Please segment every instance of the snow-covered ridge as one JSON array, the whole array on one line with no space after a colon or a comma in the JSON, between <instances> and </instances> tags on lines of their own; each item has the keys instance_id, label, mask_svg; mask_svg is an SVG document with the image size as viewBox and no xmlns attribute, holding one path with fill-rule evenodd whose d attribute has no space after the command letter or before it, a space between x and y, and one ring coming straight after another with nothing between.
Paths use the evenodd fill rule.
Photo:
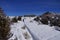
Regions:
<instances>
[{"instance_id":1,"label":"snow-covered ridge","mask_svg":"<svg viewBox=\"0 0 60 40\"><path fill-rule=\"evenodd\" d=\"M60 40L60 31L55 30L54 26L52 27L48 26L50 25L38 24L39 23L33 20L35 17L22 17L22 20L12 24L11 27L11 33L14 35L8 40ZM23 20L24 18L24 22Z\"/></svg>"},{"instance_id":2,"label":"snow-covered ridge","mask_svg":"<svg viewBox=\"0 0 60 40\"><path fill-rule=\"evenodd\" d=\"M60 32L54 29L54 27L50 27L49 25L40 24L39 26L35 21L31 20L33 21L32 24L29 20L28 22L29 19L26 18L25 23L32 33L32 34L35 39L36 40L60 40Z\"/></svg>"}]
</instances>

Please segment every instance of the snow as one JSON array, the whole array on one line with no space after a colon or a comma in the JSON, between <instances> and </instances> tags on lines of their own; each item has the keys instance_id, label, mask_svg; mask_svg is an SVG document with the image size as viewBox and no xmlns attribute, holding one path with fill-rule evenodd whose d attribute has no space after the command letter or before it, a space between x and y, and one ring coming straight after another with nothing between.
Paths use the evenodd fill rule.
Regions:
<instances>
[{"instance_id":1,"label":"snow","mask_svg":"<svg viewBox=\"0 0 60 40\"><path fill-rule=\"evenodd\" d=\"M11 25L11 33L14 35L8 40L14 40L16 38L19 40L33 40L33 39L27 29L26 27L26 29L22 29L22 28L24 25L24 23L20 21L17 22L19 23L13 23L15 24ZM25 39L24 35L22 34L26 33L27 33L27 34L30 38Z\"/></svg>"},{"instance_id":2,"label":"snow","mask_svg":"<svg viewBox=\"0 0 60 40\"><path fill-rule=\"evenodd\" d=\"M39 26L37 22L33 20L35 17L31 18L33 17L22 17L22 20L24 19L24 23L23 21L19 21L18 22L13 24L12 26L11 24L11 33L14 35L8 40L16 40L14 39L21 40L60 40L60 32L56 30L55 30L54 26L52 27L48 26L50 25L39 24ZM27 33L27 37L26 35ZM30 22L31 21L33 22Z\"/></svg>"},{"instance_id":3,"label":"snow","mask_svg":"<svg viewBox=\"0 0 60 40\"><path fill-rule=\"evenodd\" d=\"M25 23L32 33L34 37L35 35L35 39L36 38L39 40L60 40L60 32L54 29L48 25L41 24L41 25L36 24L36 22L34 20L32 23L28 21L30 20L26 19L25 22Z\"/></svg>"}]
</instances>

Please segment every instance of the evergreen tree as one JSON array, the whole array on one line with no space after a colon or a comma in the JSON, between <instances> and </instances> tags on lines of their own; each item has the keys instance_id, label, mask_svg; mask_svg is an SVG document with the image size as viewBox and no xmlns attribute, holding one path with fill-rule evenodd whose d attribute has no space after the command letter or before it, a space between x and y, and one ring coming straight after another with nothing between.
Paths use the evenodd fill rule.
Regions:
<instances>
[{"instance_id":1,"label":"evergreen tree","mask_svg":"<svg viewBox=\"0 0 60 40\"><path fill-rule=\"evenodd\" d=\"M1 7L0 10L0 40L8 40L8 38L7 37L10 31L10 27L8 26L10 26L8 18L7 18L2 9Z\"/></svg>"},{"instance_id":2,"label":"evergreen tree","mask_svg":"<svg viewBox=\"0 0 60 40\"><path fill-rule=\"evenodd\" d=\"M18 16L18 20L21 21L21 16Z\"/></svg>"},{"instance_id":3,"label":"evergreen tree","mask_svg":"<svg viewBox=\"0 0 60 40\"><path fill-rule=\"evenodd\" d=\"M18 21L16 17L15 16L12 20L12 22L17 22Z\"/></svg>"}]
</instances>

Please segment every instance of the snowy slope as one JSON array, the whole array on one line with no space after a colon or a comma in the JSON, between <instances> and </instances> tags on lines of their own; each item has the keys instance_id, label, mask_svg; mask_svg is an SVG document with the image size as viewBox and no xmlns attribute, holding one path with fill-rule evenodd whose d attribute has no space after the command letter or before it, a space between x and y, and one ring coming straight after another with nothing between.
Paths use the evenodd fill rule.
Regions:
<instances>
[{"instance_id":1,"label":"snowy slope","mask_svg":"<svg viewBox=\"0 0 60 40\"><path fill-rule=\"evenodd\" d=\"M35 21L31 20L34 22L30 22L31 18L30 21L27 17L25 20L25 23L28 28L31 32L33 36L35 39L36 40L60 40L60 32L55 30L51 27L47 25L42 25L44 24L38 25Z\"/></svg>"},{"instance_id":2,"label":"snowy slope","mask_svg":"<svg viewBox=\"0 0 60 40\"><path fill-rule=\"evenodd\" d=\"M24 28L24 23L22 21L18 21L18 23L13 23L15 24L11 25L11 33L14 35L8 40L33 40L33 39L28 30L26 29L28 28L22 29L23 26Z\"/></svg>"},{"instance_id":3,"label":"snowy slope","mask_svg":"<svg viewBox=\"0 0 60 40\"><path fill-rule=\"evenodd\" d=\"M22 21L18 21L18 22L11 25L11 33L14 35L8 40L60 40L60 32L54 29L54 27L50 27L49 25L40 24L40 25L32 19L36 18L35 17L31 18L33 17L22 17ZM24 18L24 23L23 21Z\"/></svg>"}]
</instances>

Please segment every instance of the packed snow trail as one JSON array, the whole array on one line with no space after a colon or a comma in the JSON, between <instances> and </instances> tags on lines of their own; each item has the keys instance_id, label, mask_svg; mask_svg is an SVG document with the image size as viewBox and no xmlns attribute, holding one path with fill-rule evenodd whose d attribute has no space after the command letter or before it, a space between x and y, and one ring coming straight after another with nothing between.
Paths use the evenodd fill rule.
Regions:
<instances>
[{"instance_id":1,"label":"packed snow trail","mask_svg":"<svg viewBox=\"0 0 60 40\"><path fill-rule=\"evenodd\" d=\"M17 22L19 23L13 23L15 24L11 25L11 33L14 35L8 40L33 40L33 39L30 34L28 30L27 29L26 27L25 29L24 23L21 21Z\"/></svg>"},{"instance_id":2,"label":"packed snow trail","mask_svg":"<svg viewBox=\"0 0 60 40\"><path fill-rule=\"evenodd\" d=\"M60 32L56 30L55 30L51 27L50 26L41 24L39 25L34 21L33 20L29 20L27 17L24 21L24 22L33 35L33 37L34 35L36 39L37 38L39 40L60 40ZM31 21L33 22L30 22Z\"/></svg>"},{"instance_id":3,"label":"packed snow trail","mask_svg":"<svg viewBox=\"0 0 60 40\"><path fill-rule=\"evenodd\" d=\"M33 39L34 40L39 40L38 37L37 37L33 34L32 33L28 27L26 25L26 27L31 35Z\"/></svg>"}]
</instances>

